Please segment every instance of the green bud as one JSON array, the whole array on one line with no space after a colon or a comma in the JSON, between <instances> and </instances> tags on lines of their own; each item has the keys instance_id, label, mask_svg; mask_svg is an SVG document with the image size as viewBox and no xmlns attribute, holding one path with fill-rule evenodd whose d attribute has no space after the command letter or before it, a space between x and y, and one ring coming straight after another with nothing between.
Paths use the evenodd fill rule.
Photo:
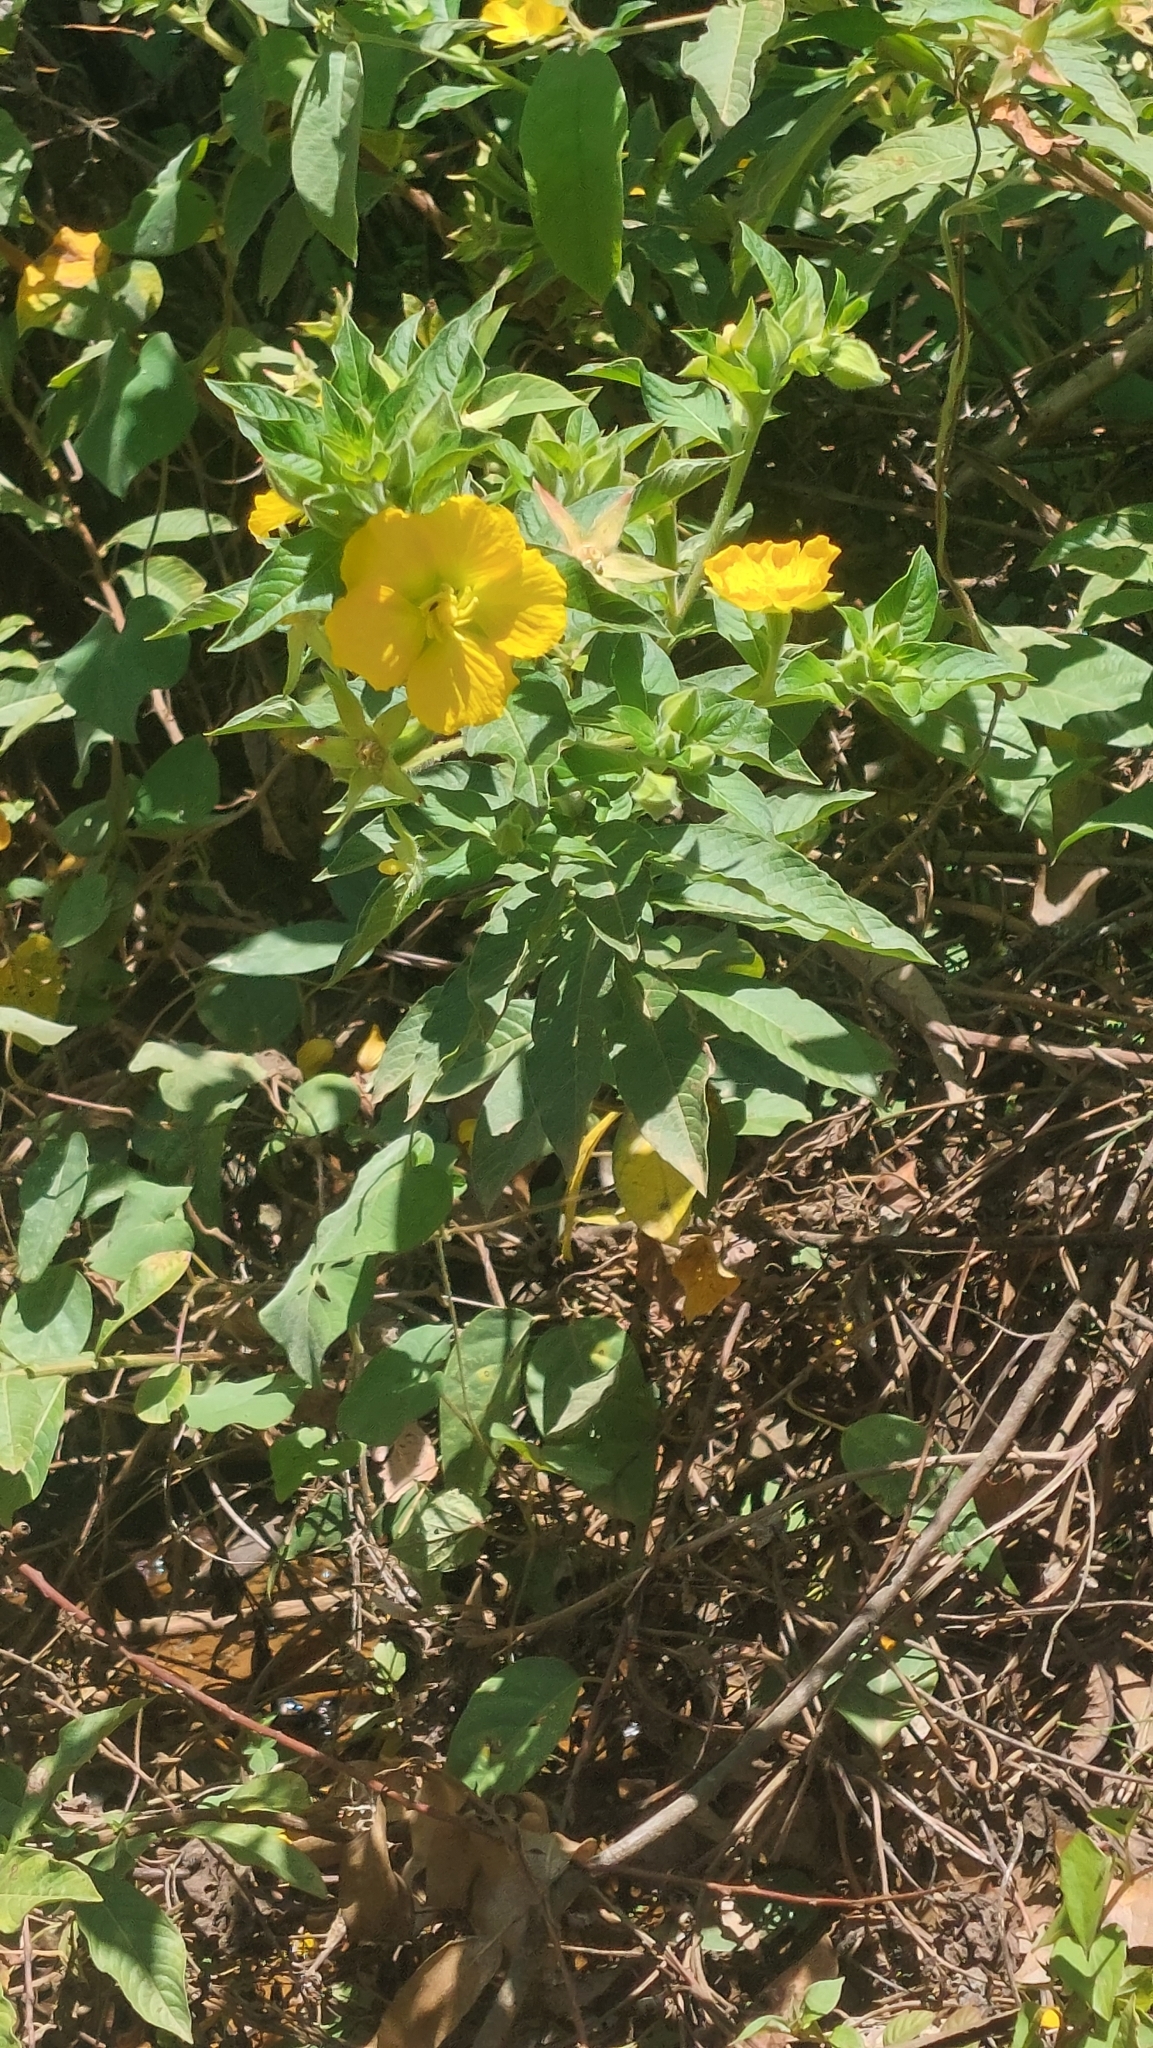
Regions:
<instances>
[{"instance_id":1,"label":"green bud","mask_svg":"<svg viewBox=\"0 0 1153 2048\"><path fill-rule=\"evenodd\" d=\"M677 808L679 801L679 789L675 777L645 770L633 785L632 796L635 807L646 813L655 823L669 816Z\"/></svg>"},{"instance_id":2,"label":"green bud","mask_svg":"<svg viewBox=\"0 0 1153 2048\"><path fill-rule=\"evenodd\" d=\"M887 375L870 346L855 336L844 336L837 340L824 367L824 374L836 387L845 390L863 389L887 382Z\"/></svg>"}]
</instances>

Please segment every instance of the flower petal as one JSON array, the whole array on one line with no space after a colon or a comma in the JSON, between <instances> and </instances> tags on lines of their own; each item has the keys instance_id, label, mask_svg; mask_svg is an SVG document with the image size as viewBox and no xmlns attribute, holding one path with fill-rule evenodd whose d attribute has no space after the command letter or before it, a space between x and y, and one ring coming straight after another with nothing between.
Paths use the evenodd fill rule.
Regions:
<instances>
[{"instance_id":1,"label":"flower petal","mask_svg":"<svg viewBox=\"0 0 1153 2048\"><path fill-rule=\"evenodd\" d=\"M407 676L406 691L413 714L431 731L449 737L467 726L483 724L499 718L517 680L505 655L467 635L455 634L429 642Z\"/></svg>"},{"instance_id":2,"label":"flower petal","mask_svg":"<svg viewBox=\"0 0 1153 2048\"><path fill-rule=\"evenodd\" d=\"M434 565L438 582L458 591L468 587L479 593L482 587L514 572L522 562L525 551L523 538L512 512L473 496L459 494L446 500L433 511L419 517L420 541Z\"/></svg>"},{"instance_id":3,"label":"flower petal","mask_svg":"<svg viewBox=\"0 0 1153 2048\"><path fill-rule=\"evenodd\" d=\"M536 549L526 549L517 571L479 590L474 618L476 632L497 644L504 654L518 659L546 653L563 637L566 623L566 587L561 572Z\"/></svg>"},{"instance_id":4,"label":"flower petal","mask_svg":"<svg viewBox=\"0 0 1153 2048\"><path fill-rule=\"evenodd\" d=\"M438 582L420 533L422 521L394 506L374 515L351 536L342 554L341 573L347 592L364 582L397 590L412 603L418 604L434 593Z\"/></svg>"},{"instance_id":5,"label":"flower petal","mask_svg":"<svg viewBox=\"0 0 1153 2048\"><path fill-rule=\"evenodd\" d=\"M350 672L361 676L377 690L385 692L403 684L426 643L425 622L417 609L396 593L369 582L361 582L333 606L326 623L327 636L335 661Z\"/></svg>"}]
</instances>

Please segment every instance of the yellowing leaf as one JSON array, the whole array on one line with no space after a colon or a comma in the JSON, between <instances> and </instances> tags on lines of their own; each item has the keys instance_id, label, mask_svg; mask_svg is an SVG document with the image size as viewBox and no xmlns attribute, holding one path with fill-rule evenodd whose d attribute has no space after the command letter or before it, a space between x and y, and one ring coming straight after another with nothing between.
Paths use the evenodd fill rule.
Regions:
<instances>
[{"instance_id":1,"label":"yellowing leaf","mask_svg":"<svg viewBox=\"0 0 1153 2048\"><path fill-rule=\"evenodd\" d=\"M685 1322L709 1313L737 1289L740 1283L738 1276L724 1267L711 1240L703 1235L689 1239L673 1263L672 1271L685 1292L681 1312Z\"/></svg>"},{"instance_id":2,"label":"yellowing leaf","mask_svg":"<svg viewBox=\"0 0 1153 2048\"><path fill-rule=\"evenodd\" d=\"M335 1052L334 1041L325 1037L312 1037L303 1042L297 1051L296 1062L303 1079L307 1081L330 1066Z\"/></svg>"},{"instance_id":3,"label":"yellowing leaf","mask_svg":"<svg viewBox=\"0 0 1153 2048\"><path fill-rule=\"evenodd\" d=\"M23 941L8 958L0 962L0 1006L21 1010L34 1016L51 1020L56 1018L64 986L60 957L50 939L44 934L33 934ZM31 1041L16 1035L13 1041L24 1050L36 1050Z\"/></svg>"},{"instance_id":4,"label":"yellowing leaf","mask_svg":"<svg viewBox=\"0 0 1153 2048\"><path fill-rule=\"evenodd\" d=\"M642 1136L634 1118L627 1112L621 1121L613 1151L613 1172L618 1195L627 1215L642 1233L662 1243L676 1243L696 1193L690 1181L659 1156L654 1147Z\"/></svg>"},{"instance_id":5,"label":"yellowing leaf","mask_svg":"<svg viewBox=\"0 0 1153 2048\"><path fill-rule=\"evenodd\" d=\"M362 1073L372 1073L379 1065L385 1050L386 1042L378 1027L373 1025L357 1051L355 1064Z\"/></svg>"}]
</instances>

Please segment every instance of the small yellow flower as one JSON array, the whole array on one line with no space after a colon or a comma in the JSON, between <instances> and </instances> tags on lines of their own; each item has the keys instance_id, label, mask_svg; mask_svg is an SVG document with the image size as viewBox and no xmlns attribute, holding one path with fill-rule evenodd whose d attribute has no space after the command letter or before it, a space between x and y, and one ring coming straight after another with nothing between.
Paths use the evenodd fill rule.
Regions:
<instances>
[{"instance_id":1,"label":"small yellow flower","mask_svg":"<svg viewBox=\"0 0 1153 2048\"><path fill-rule=\"evenodd\" d=\"M549 0L486 0L479 17L486 25L486 33L489 40L501 46L510 47L520 43L543 40L557 33L566 21L566 8Z\"/></svg>"},{"instance_id":2,"label":"small yellow flower","mask_svg":"<svg viewBox=\"0 0 1153 2048\"><path fill-rule=\"evenodd\" d=\"M50 325L61 305L64 293L85 289L108 268L112 254L98 233L81 232L62 226L38 259L29 260L22 271L17 290L17 317L20 328Z\"/></svg>"},{"instance_id":3,"label":"small yellow flower","mask_svg":"<svg viewBox=\"0 0 1153 2048\"><path fill-rule=\"evenodd\" d=\"M1062 2024L1061 2013L1053 2006L1044 2006L1039 2011L1037 2017L1038 2026L1042 2031L1049 2032L1058 2030Z\"/></svg>"},{"instance_id":4,"label":"small yellow flower","mask_svg":"<svg viewBox=\"0 0 1153 2048\"><path fill-rule=\"evenodd\" d=\"M292 526L304 520L305 513L274 488L269 488L255 496L247 523L250 534L259 541L266 541L282 528Z\"/></svg>"},{"instance_id":5,"label":"small yellow flower","mask_svg":"<svg viewBox=\"0 0 1153 2048\"><path fill-rule=\"evenodd\" d=\"M326 625L334 659L383 693L403 685L414 716L431 731L445 736L498 718L517 683L511 661L544 654L561 638L565 627L565 585L559 572L535 549L527 548L512 513L472 496L456 495L428 514L408 514L394 507L377 514L350 538L340 564L347 594L335 604Z\"/></svg>"},{"instance_id":6,"label":"small yellow flower","mask_svg":"<svg viewBox=\"0 0 1153 2048\"><path fill-rule=\"evenodd\" d=\"M330 1066L335 1052L334 1042L328 1038L319 1036L307 1039L298 1047L296 1063L303 1080L307 1081Z\"/></svg>"},{"instance_id":7,"label":"small yellow flower","mask_svg":"<svg viewBox=\"0 0 1153 2048\"><path fill-rule=\"evenodd\" d=\"M835 594L827 589L833 565L842 551L822 534L807 541L759 542L726 547L707 561L704 567L712 588L720 598L748 612L775 613L816 610L831 602Z\"/></svg>"}]
</instances>

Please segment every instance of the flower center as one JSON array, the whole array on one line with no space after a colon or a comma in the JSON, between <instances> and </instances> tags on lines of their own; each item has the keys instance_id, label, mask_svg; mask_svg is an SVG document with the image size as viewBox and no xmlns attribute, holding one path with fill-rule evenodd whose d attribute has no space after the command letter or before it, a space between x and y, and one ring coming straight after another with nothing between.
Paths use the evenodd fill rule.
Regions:
<instances>
[{"instance_id":1,"label":"flower center","mask_svg":"<svg viewBox=\"0 0 1153 2048\"><path fill-rule=\"evenodd\" d=\"M475 613L477 600L471 589L456 590L444 584L432 597L424 601L420 608L424 616L428 636L444 642L454 637L460 628L467 625Z\"/></svg>"}]
</instances>

